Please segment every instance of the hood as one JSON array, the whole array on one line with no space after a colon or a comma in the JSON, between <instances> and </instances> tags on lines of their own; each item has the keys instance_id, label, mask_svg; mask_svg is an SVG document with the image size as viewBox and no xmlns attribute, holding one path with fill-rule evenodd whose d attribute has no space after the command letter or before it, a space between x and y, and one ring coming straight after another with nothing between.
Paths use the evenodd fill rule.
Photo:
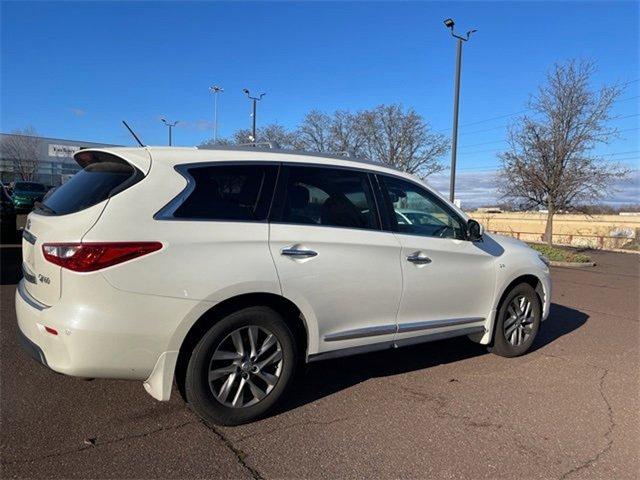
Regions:
<instances>
[{"instance_id":1,"label":"hood","mask_svg":"<svg viewBox=\"0 0 640 480\"><path fill-rule=\"evenodd\" d=\"M489 234L485 233L485 235L489 235L492 239L506 250L507 249L513 250L514 249L520 249L534 251L526 243L518 239L513 237L496 234Z\"/></svg>"}]
</instances>

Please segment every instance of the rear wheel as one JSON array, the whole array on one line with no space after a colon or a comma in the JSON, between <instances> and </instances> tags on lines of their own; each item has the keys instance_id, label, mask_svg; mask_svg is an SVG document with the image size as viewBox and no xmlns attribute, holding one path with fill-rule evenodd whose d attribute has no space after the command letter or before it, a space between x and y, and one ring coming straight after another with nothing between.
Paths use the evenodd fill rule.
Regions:
<instances>
[{"instance_id":1,"label":"rear wheel","mask_svg":"<svg viewBox=\"0 0 640 480\"><path fill-rule=\"evenodd\" d=\"M539 329L541 321L541 306L540 301L534 289L529 284L523 283L514 287L505 298L498 311L495 324L493 344L489 351L501 356L512 357L523 355L531 346Z\"/></svg>"},{"instance_id":2,"label":"rear wheel","mask_svg":"<svg viewBox=\"0 0 640 480\"><path fill-rule=\"evenodd\" d=\"M203 337L194 349L188 364L185 381L185 393L187 401L193 410L204 419L216 424L235 425L248 422L260 417L269 411L285 393L292 380L297 359L297 354L294 336L280 315L268 307L249 307L231 314L214 325Z\"/></svg>"}]
</instances>

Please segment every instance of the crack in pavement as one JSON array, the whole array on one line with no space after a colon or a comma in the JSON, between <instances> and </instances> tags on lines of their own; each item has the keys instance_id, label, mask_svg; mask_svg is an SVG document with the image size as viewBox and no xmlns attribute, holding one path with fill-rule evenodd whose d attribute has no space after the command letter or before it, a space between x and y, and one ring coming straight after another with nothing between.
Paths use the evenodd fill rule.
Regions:
<instances>
[{"instance_id":1,"label":"crack in pavement","mask_svg":"<svg viewBox=\"0 0 640 480\"><path fill-rule=\"evenodd\" d=\"M279 427L274 428L265 432L258 432L251 434L246 435L239 438L234 441L241 443L248 439L253 438L270 435L277 432L300 426L314 425L327 426L332 424L339 423L344 421L349 420L350 417L341 417L333 420L325 421L312 420L296 422L286 425Z\"/></svg>"},{"instance_id":2,"label":"crack in pavement","mask_svg":"<svg viewBox=\"0 0 640 480\"><path fill-rule=\"evenodd\" d=\"M609 423L607 430L604 435L606 443L602 449L593 456L576 466L562 474L558 479L563 480L575 473L589 467L597 462L601 458L609 452L613 444L613 440L611 436L616 425L614 419L612 406L604 393L604 382L609 372L608 368L603 370L599 383L599 392L603 400L607 407L607 411Z\"/></svg>"},{"instance_id":3,"label":"crack in pavement","mask_svg":"<svg viewBox=\"0 0 640 480\"><path fill-rule=\"evenodd\" d=\"M461 420L470 426L478 428L484 428L496 430L502 429L506 425L487 421L477 421L470 416L454 414L446 410L446 400L439 396L435 396L428 393L417 390L395 383L400 389L412 395L435 404L435 408L434 410L437 416L441 418L449 418Z\"/></svg>"},{"instance_id":4,"label":"crack in pavement","mask_svg":"<svg viewBox=\"0 0 640 480\"><path fill-rule=\"evenodd\" d=\"M50 458L66 456L81 452L86 450L114 444L133 439L143 438L149 436L165 431L173 430L177 430L186 426L197 423L197 421L192 420L175 426L166 426L143 433L130 435L103 442L99 442L89 445L84 445L81 447L64 451L51 453L32 458L10 461L0 460L0 466L31 463Z\"/></svg>"},{"instance_id":5,"label":"crack in pavement","mask_svg":"<svg viewBox=\"0 0 640 480\"><path fill-rule=\"evenodd\" d=\"M245 469L251 476L255 480L264 480L264 478L258 470L247 463L246 459L247 455L244 451L234 446L230 439L214 425L209 423L204 420L200 420L201 423L215 434L234 455L239 465Z\"/></svg>"}]
</instances>

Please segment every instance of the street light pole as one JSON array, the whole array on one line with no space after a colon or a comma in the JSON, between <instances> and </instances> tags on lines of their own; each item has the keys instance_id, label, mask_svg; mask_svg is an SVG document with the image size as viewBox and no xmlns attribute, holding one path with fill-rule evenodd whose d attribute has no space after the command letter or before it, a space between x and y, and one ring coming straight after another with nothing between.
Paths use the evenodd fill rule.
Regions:
<instances>
[{"instance_id":1,"label":"street light pole","mask_svg":"<svg viewBox=\"0 0 640 480\"><path fill-rule=\"evenodd\" d=\"M455 22L449 18L444 21L445 26L450 29L452 37L457 38L456 55L456 67L454 87L454 98L453 119L452 138L451 161L450 189L449 196L450 201L454 203L455 193L455 178L456 172L457 150L458 125L459 107L460 82L462 59L462 43L468 41L471 34L478 30L473 30L467 31L465 36L455 35L454 28Z\"/></svg>"},{"instance_id":2,"label":"street light pole","mask_svg":"<svg viewBox=\"0 0 640 480\"><path fill-rule=\"evenodd\" d=\"M218 94L224 92L223 88L215 85L209 88L210 92L213 93L214 97L214 137L213 135L214 145L217 141L218 119Z\"/></svg>"},{"instance_id":3,"label":"street light pole","mask_svg":"<svg viewBox=\"0 0 640 480\"><path fill-rule=\"evenodd\" d=\"M169 141L168 145L172 147L172 128L177 125L180 121L176 121L172 122L168 121L164 118L161 118L161 120L168 128L168 137Z\"/></svg>"},{"instance_id":4,"label":"street light pole","mask_svg":"<svg viewBox=\"0 0 640 480\"><path fill-rule=\"evenodd\" d=\"M243 91L252 102L252 142L254 143L257 141L256 136L256 121L257 105L257 101L260 101L266 94L261 92L258 97L252 97L249 90L245 88Z\"/></svg>"}]
</instances>

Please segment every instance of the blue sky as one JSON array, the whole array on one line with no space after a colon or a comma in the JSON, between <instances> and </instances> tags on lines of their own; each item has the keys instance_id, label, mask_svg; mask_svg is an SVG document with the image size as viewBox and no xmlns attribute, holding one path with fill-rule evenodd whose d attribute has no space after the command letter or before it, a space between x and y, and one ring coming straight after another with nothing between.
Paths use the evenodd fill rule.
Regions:
<instances>
[{"instance_id":1,"label":"blue sky","mask_svg":"<svg viewBox=\"0 0 640 480\"><path fill-rule=\"evenodd\" d=\"M309 110L363 109L383 103L399 103L415 108L440 132L450 134L455 44L441 22L451 16L462 31L473 27L479 30L465 47L462 85L459 150L460 185L475 197L492 190L491 173L497 165L496 152L504 146L506 125L516 117L507 115L524 110L526 102L553 63L575 57L593 58L600 67L593 84L630 82L614 112L622 117L614 122L623 136L600 151L637 169L639 162L639 2L524 2L359 2L349 3L327 2L193 2L85 2L3 2L1 6L1 44L0 129L5 132L31 125L46 136L126 144L132 141L119 122L126 118L147 144L166 144L166 129L158 119L163 115L181 122L174 132L175 144L191 146L211 137L213 101L207 87L215 83L225 88L219 103L219 130L221 137L250 124L250 104L241 92L243 87L268 93L259 106L258 123L277 122L293 128ZM624 195L612 196L611 201L634 201L638 184L623 185ZM447 174L432 180L444 190Z\"/></svg>"}]
</instances>

